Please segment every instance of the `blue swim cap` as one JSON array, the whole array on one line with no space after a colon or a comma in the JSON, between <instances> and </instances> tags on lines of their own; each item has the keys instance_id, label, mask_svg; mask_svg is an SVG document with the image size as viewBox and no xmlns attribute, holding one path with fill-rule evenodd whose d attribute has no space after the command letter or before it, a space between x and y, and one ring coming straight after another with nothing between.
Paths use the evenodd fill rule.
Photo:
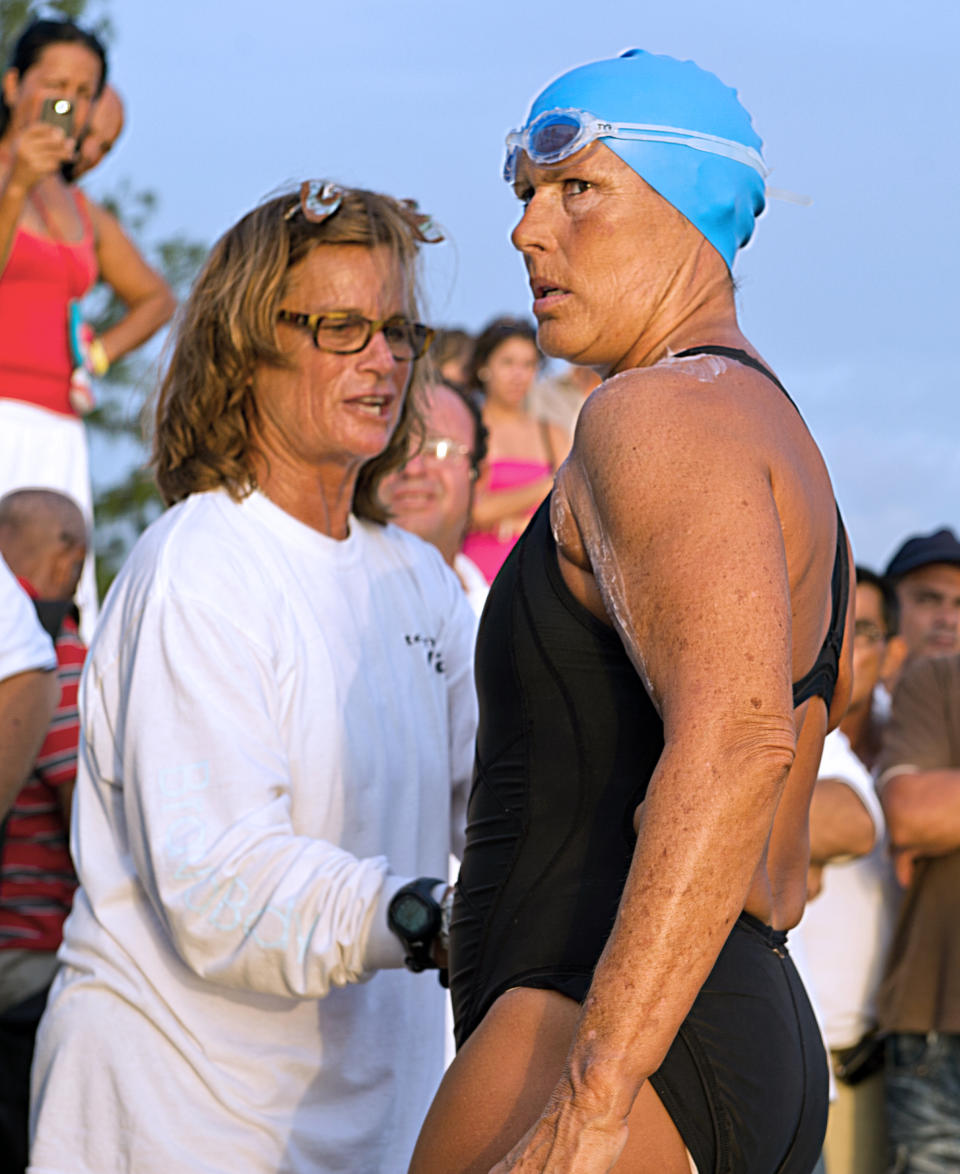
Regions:
<instances>
[{"instance_id":1,"label":"blue swim cap","mask_svg":"<svg viewBox=\"0 0 960 1174\"><path fill-rule=\"evenodd\" d=\"M759 153L763 145L735 91L694 63L631 49L619 57L598 61L573 69L548 85L533 102L524 127L545 112L564 109L585 111L604 121L650 125L681 130L732 141ZM750 240L755 220L765 206L764 176L747 163L675 142L618 139L601 136L601 140L702 233L731 268L736 251Z\"/></svg>"}]
</instances>

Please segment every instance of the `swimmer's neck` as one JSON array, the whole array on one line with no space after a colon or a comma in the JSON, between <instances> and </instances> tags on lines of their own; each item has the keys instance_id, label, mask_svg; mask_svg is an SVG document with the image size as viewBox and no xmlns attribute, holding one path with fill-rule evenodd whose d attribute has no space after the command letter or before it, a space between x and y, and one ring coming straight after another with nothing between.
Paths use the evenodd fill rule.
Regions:
<instances>
[{"instance_id":1,"label":"swimmer's neck","mask_svg":"<svg viewBox=\"0 0 960 1174\"><path fill-rule=\"evenodd\" d=\"M634 368L652 366L671 355L708 345L719 345L742 349L750 349L738 325L733 283L723 261L715 254L716 265L711 257L694 265L689 270L676 273L634 340L621 356L600 373L603 378Z\"/></svg>"}]
</instances>

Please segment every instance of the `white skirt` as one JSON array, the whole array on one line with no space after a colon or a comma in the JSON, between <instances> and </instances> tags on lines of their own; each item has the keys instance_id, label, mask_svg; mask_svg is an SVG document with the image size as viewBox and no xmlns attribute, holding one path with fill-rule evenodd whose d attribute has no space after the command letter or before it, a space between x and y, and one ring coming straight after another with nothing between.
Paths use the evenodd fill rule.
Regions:
<instances>
[{"instance_id":1,"label":"white skirt","mask_svg":"<svg viewBox=\"0 0 960 1174\"><path fill-rule=\"evenodd\" d=\"M43 488L57 490L71 496L83 510L90 534L87 554L76 596L81 618L81 634L87 644L91 639L98 612L92 541L93 512L88 450L84 423L79 418L66 416L31 404L0 398L0 496L16 489Z\"/></svg>"}]
</instances>

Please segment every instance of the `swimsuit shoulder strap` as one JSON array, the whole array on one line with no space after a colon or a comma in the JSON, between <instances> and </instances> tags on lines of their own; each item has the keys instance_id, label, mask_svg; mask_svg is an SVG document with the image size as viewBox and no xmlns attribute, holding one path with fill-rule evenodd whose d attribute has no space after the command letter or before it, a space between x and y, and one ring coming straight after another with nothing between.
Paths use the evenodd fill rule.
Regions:
<instances>
[{"instance_id":1,"label":"swimsuit shoulder strap","mask_svg":"<svg viewBox=\"0 0 960 1174\"><path fill-rule=\"evenodd\" d=\"M795 708L813 696L821 696L829 710L838 674L850 592L850 571L845 528L837 506L837 540L831 587L832 599L832 614L828 632L814 665L801 679L793 683L793 699Z\"/></svg>"},{"instance_id":2,"label":"swimsuit shoulder strap","mask_svg":"<svg viewBox=\"0 0 960 1174\"><path fill-rule=\"evenodd\" d=\"M799 409L787 390L777 377L761 362L741 348L736 348L719 345L703 345L677 353L672 357L679 358L694 357L701 354L714 355L730 358L759 372L771 381L783 393L794 408L800 415Z\"/></svg>"},{"instance_id":3,"label":"swimsuit shoulder strap","mask_svg":"<svg viewBox=\"0 0 960 1174\"><path fill-rule=\"evenodd\" d=\"M795 708L811 697L820 695L829 709L838 674L850 588L849 562L845 529L838 506L836 506L837 529L836 548L831 585L832 603L831 621L828 632L814 665L801 679L793 684L793 698ZM673 356L679 358L691 357L701 354L711 354L730 358L763 374L783 393L801 417L797 406L781 382L764 364L742 349L716 345L704 345L681 352Z\"/></svg>"}]
</instances>

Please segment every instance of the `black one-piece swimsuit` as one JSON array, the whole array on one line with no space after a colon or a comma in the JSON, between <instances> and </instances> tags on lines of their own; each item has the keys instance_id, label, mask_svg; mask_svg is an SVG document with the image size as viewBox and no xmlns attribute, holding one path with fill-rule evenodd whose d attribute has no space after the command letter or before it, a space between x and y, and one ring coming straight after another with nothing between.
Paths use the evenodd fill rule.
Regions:
<instances>
[{"instance_id":1,"label":"black one-piece swimsuit","mask_svg":"<svg viewBox=\"0 0 960 1174\"><path fill-rule=\"evenodd\" d=\"M636 843L632 822L663 748L663 725L617 634L574 599L561 576L546 500L514 548L491 589L481 624L476 670L480 708L475 773L469 806L467 840L452 919L450 980L458 1046L462 1045L498 996L515 986L554 989L582 1003L614 921ZM786 948L786 936L745 913L739 918L660 1068L650 1079L702 1174L809 1174L821 1150L827 1112L827 1078L823 1045L809 1002ZM838 512L831 627L814 668L794 685L794 704L819 695L829 706L835 684L849 588L846 540ZM783 388L763 366L743 351L705 346L687 354L722 354L757 369Z\"/></svg>"}]
</instances>

